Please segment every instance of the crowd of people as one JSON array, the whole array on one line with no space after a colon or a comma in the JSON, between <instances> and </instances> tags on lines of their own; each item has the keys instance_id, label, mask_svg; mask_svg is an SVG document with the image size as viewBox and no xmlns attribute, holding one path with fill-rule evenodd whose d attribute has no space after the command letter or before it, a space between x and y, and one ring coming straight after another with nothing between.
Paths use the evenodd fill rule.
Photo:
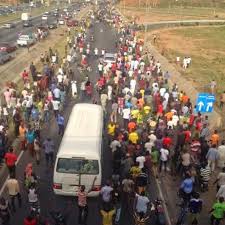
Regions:
<instances>
[{"instance_id":1,"label":"crowd of people","mask_svg":"<svg viewBox=\"0 0 225 225\"><path fill-rule=\"evenodd\" d=\"M40 162L40 154L43 149L47 166L53 166L55 146L50 136L42 141L41 130L53 120L57 123L59 135L63 135L65 123L63 115L63 109L66 105L66 96L71 95L71 85L72 87L72 97L79 96L80 101L88 100L95 104L101 104L105 114L107 138L112 157L112 175L102 187L100 192L101 206L100 212L103 225L119 224L123 213L127 213L132 216L136 225L144 225L154 211L154 218L158 220L156 207L153 200L149 196L149 186L153 179L162 179L166 176L177 177L180 181L180 185L175 192L178 192L181 200L181 207L187 209L187 214L191 216L189 224L201 224L199 217L205 205L199 193L209 191L209 182L213 181L217 186L216 202L212 207L210 221L212 225L219 225L224 218L225 210L225 143L220 137L217 130L210 132L208 117L197 112L188 95L175 84L171 88L168 83L171 73L162 70L160 62L144 50L144 42L132 27L123 24L119 16L114 15L112 24L118 35L118 39L115 44L117 51L115 55L115 61L105 63L101 57L108 51L95 48L92 52L87 36L87 27L82 23L78 33L70 33L71 49L65 54L78 54L81 60L79 65L85 73L78 89L76 85L76 80L69 66L71 57L66 56L57 62L50 60L54 55L51 49L42 56L43 71L37 71L35 65L31 63L29 72L25 70L22 75L24 86L21 92L10 82L4 92L5 103L2 107L0 134L0 148L2 163L4 158L9 171L10 177L6 184L10 201L2 197L0 201L0 214L3 224L9 224L10 219L9 206L15 211L15 198L17 198L20 208L22 203L19 184L16 178L16 166L17 158L14 147L7 148L7 128L10 122L13 121L14 135L20 139L20 150L27 150L36 160L38 166ZM37 177L30 163L25 170L24 179L30 205L35 206L38 202L38 194L36 188ZM88 191L82 184L78 194L78 223L82 225L87 224L88 212ZM96 66L99 78L95 84L89 77L89 59L94 56L99 62ZM37 218L30 213L24 220L24 225L37 225ZM183 224L186 217L182 216L177 219L177 224ZM99 18L104 20L104 15L98 14ZM217 174L218 166L221 171Z\"/></svg>"}]
</instances>

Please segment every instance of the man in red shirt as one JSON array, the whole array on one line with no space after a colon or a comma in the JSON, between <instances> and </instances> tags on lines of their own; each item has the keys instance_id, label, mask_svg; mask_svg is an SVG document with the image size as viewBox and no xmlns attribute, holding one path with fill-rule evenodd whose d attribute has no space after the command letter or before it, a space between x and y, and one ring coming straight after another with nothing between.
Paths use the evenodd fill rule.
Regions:
<instances>
[{"instance_id":1,"label":"man in red shirt","mask_svg":"<svg viewBox=\"0 0 225 225\"><path fill-rule=\"evenodd\" d=\"M165 136L162 141L163 146L165 146L165 148L169 149L172 143L172 139L169 137L168 136L166 133Z\"/></svg>"},{"instance_id":2,"label":"man in red shirt","mask_svg":"<svg viewBox=\"0 0 225 225\"><path fill-rule=\"evenodd\" d=\"M8 168L10 174L13 175L11 174L15 175L16 165L17 157L15 153L13 151L13 147L10 147L9 152L8 151L5 155L5 162Z\"/></svg>"},{"instance_id":3,"label":"man in red shirt","mask_svg":"<svg viewBox=\"0 0 225 225\"><path fill-rule=\"evenodd\" d=\"M24 70L21 76L22 76L22 78L24 82L25 84L26 82L29 78L29 75L27 71L25 70Z\"/></svg>"}]
</instances>

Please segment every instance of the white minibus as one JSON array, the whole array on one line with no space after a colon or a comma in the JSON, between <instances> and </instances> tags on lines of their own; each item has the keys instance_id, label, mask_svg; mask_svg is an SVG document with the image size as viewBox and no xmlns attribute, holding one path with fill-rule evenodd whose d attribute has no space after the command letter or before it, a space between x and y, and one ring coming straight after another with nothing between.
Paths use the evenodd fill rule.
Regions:
<instances>
[{"instance_id":1,"label":"white minibus","mask_svg":"<svg viewBox=\"0 0 225 225\"><path fill-rule=\"evenodd\" d=\"M92 104L81 103L75 105L73 108L66 128L57 154L54 170L53 181L54 194L60 195L77 196L80 185L85 185L87 192L91 187L96 176L96 180L89 196L98 196L101 187L102 173L102 147L103 113L102 107L98 105Z\"/></svg>"}]
</instances>

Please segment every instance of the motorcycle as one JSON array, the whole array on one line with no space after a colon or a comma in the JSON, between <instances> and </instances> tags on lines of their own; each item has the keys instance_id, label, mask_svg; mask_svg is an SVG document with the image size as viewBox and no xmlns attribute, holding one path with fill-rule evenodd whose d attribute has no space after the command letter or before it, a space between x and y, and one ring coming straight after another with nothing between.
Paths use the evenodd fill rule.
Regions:
<instances>
[{"instance_id":1,"label":"motorcycle","mask_svg":"<svg viewBox=\"0 0 225 225\"><path fill-rule=\"evenodd\" d=\"M154 211L156 218L156 225L166 225L166 220L164 210L162 203L162 201L163 200L157 199L153 202L155 203L152 203L151 211Z\"/></svg>"}]
</instances>

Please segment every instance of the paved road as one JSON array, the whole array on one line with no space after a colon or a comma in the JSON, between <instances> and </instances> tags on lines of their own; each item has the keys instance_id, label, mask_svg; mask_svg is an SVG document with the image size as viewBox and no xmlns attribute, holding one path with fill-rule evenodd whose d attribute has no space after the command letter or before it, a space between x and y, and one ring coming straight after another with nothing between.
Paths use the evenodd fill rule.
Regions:
<instances>
[{"instance_id":1,"label":"paved road","mask_svg":"<svg viewBox=\"0 0 225 225\"><path fill-rule=\"evenodd\" d=\"M63 210L67 208L70 212L69 217L69 221L68 225L72 225L77 224L77 217L78 213L76 205L76 198L57 196L53 194L52 188L52 184L53 168L46 168L44 160L42 160L41 165L34 168L40 178L39 186L40 188L40 199L42 214L47 215L49 210L54 209L58 209ZM101 23L95 23L95 24L91 31L94 36L95 40L91 47L96 47L100 49L105 48L109 52L115 52L115 42L116 38L115 34L108 26ZM89 203L89 211L88 224L93 225L101 225L101 219L99 213L99 209L98 198L88 199ZM111 154L104 138L104 161L105 161L103 169L103 182L110 176L111 172ZM22 225L22 220L28 211L27 206L26 199L25 195L27 194L23 193L23 207L14 214L12 219L11 224ZM61 139L58 137L54 119L52 119L50 127L46 127L43 129L42 136L45 137L49 135L53 138L55 142L57 147L59 146ZM25 152L18 165L17 171L17 175L21 180L21 188L22 186L23 172L26 164L31 161L31 157L29 156L28 152ZM91 65L93 70L90 74L90 79L95 83L98 77L96 72L97 68L97 59L93 57L90 60ZM128 212L122 212L121 224L125 225L132 224L132 217L126 214ZM64 115L67 121L72 108L75 103L74 101L69 101L66 108L65 107ZM150 194L151 198L155 199L157 195L157 191L156 185L153 179L150 186ZM80 76L74 65L75 75L75 79L80 81ZM103 28L103 32L99 31Z\"/></svg>"},{"instance_id":2,"label":"paved road","mask_svg":"<svg viewBox=\"0 0 225 225\"><path fill-rule=\"evenodd\" d=\"M31 27L23 27L22 22L20 22L16 23L16 27L11 29L6 29L1 27L0 30L0 43L3 42L12 42L12 43L16 42L16 41L18 37L18 33L22 32L22 33L26 34L33 31L35 29L35 25L36 26L43 24L41 23L46 24L46 22L43 22L41 18L42 16L41 14L40 16L34 17L32 21L33 22L33 26ZM50 16L49 19L49 23L56 21L56 17L52 16ZM80 8L82 6L78 3L74 4L77 8Z\"/></svg>"}]
</instances>

